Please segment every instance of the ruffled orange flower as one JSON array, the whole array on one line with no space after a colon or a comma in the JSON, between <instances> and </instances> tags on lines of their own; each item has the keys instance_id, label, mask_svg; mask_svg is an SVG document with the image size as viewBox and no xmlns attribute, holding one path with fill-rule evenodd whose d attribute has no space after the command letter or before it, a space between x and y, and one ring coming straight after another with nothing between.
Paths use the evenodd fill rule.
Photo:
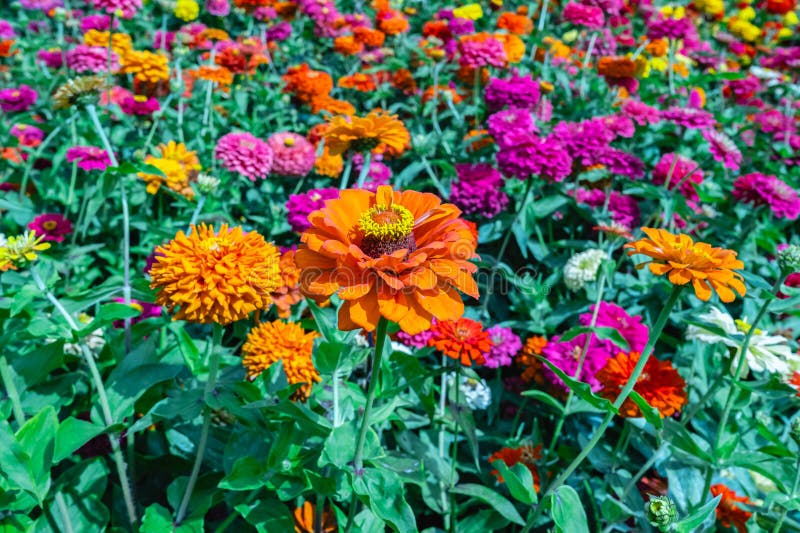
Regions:
<instances>
[{"instance_id":1,"label":"ruffled orange flower","mask_svg":"<svg viewBox=\"0 0 800 533\"><path fill-rule=\"evenodd\" d=\"M142 51L130 50L124 55L122 55L120 60L121 68L120 72L124 74L132 74L139 81L145 83L156 83L169 80L169 69L167 57L161 53L155 53L148 51Z\"/></svg>"},{"instance_id":2,"label":"ruffled orange flower","mask_svg":"<svg viewBox=\"0 0 800 533\"><path fill-rule=\"evenodd\" d=\"M597 63L597 68L598 74L610 78L632 78L636 76L636 63L628 57L616 56L604 56L599 59Z\"/></svg>"},{"instance_id":3,"label":"ruffled orange flower","mask_svg":"<svg viewBox=\"0 0 800 533\"><path fill-rule=\"evenodd\" d=\"M342 155L331 155L327 146L324 146L322 154L316 159L314 167L315 172L323 176L332 178L336 178L340 176L344 167L344 161Z\"/></svg>"},{"instance_id":4,"label":"ruffled orange flower","mask_svg":"<svg viewBox=\"0 0 800 533\"><path fill-rule=\"evenodd\" d=\"M409 133L401 121L397 119L396 115L373 111L365 117L351 116L336 116L331 119L329 128L324 135L326 146L330 148L330 153L334 155L342 154L350 149L360 152L372 150L380 145L385 145L397 151L402 152L410 141Z\"/></svg>"},{"instance_id":5,"label":"ruffled orange flower","mask_svg":"<svg viewBox=\"0 0 800 533\"><path fill-rule=\"evenodd\" d=\"M668 417L680 412L683 405L687 404L686 383L669 361L663 361L650 357L647 362L641 375L634 386L634 391L640 394L649 404L657 409L662 417ZM620 352L614 357L608 360L605 366L595 375L603 387L599 393L612 402L616 400L619 394L628 381L640 357L639 352L632 352L628 354ZM628 397L619 409L622 416L634 418L642 416L640 408Z\"/></svg>"},{"instance_id":6,"label":"ruffled orange flower","mask_svg":"<svg viewBox=\"0 0 800 533\"><path fill-rule=\"evenodd\" d=\"M385 39L385 35L382 31L362 26L353 28L353 34L356 41L369 48L380 48L384 43Z\"/></svg>"},{"instance_id":7,"label":"ruffled orange flower","mask_svg":"<svg viewBox=\"0 0 800 533\"><path fill-rule=\"evenodd\" d=\"M314 332L306 333L297 323L276 321L261 323L248 333L246 341L242 347L243 357L242 362L247 370L247 378L253 380L278 360L282 361L284 371L290 384L303 384L292 395L293 399L304 401L310 396L313 383L320 382L321 378L312 361L313 343L318 334Z\"/></svg>"},{"instance_id":8,"label":"ruffled orange flower","mask_svg":"<svg viewBox=\"0 0 800 533\"><path fill-rule=\"evenodd\" d=\"M306 500L302 506L295 509L293 513L295 529L295 533L315 533L315 518L316 510L315 505ZM338 529L336 522L335 516L330 510L325 509L322 514L322 526L319 533L335 533Z\"/></svg>"},{"instance_id":9,"label":"ruffled orange flower","mask_svg":"<svg viewBox=\"0 0 800 533\"><path fill-rule=\"evenodd\" d=\"M751 518L752 513L745 510L734 503L739 502L750 505L754 504L745 496L740 496L723 484L717 484L709 488L714 497L723 495L716 509L716 517L725 528L735 527L739 533L747 533L747 529L746 522Z\"/></svg>"},{"instance_id":10,"label":"ruffled orange flower","mask_svg":"<svg viewBox=\"0 0 800 533\"><path fill-rule=\"evenodd\" d=\"M196 152L188 150L184 144L172 141L168 143L159 145L157 149L160 153L160 157L149 155L145 158L144 162L159 169L163 175L144 173L138 173L139 177L145 181L147 185L146 189L149 194L156 194L162 185L190 200L194 198L194 192L191 185L202 168Z\"/></svg>"},{"instance_id":11,"label":"ruffled orange flower","mask_svg":"<svg viewBox=\"0 0 800 533\"><path fill-rule=\"evenodd\" d=\"M246 317L254 310L267 308L273 302L270 294L280 286L279 254L277 248L255 231L245 233L241 227L230 228L224 223L216 233L212 226L202 225L192 227L188 236L182 230L167 244L156 249L155 261L149 272L152 279L150 287L158 290L155 303L166 306L171 313L177 308L174 319L183 319L191 322L228 324Z\"/></svg>"},{"instance_id":12,"label":"ruffled orange flower","mask_svg":"<svg viewBox=\"0 0 800 533\"><path fill-rule=\"evenodd\" d=\"M524 464L530 471L532 475L536 492L540 491L540 476L536 467L535 463L541 456L542 444L535 447L528 445L511 448L505 447L492 454L487 460L491 464L496 461L501 460L509 467L519 463ZM503 483L504 479L498 470L494 469L490 472L497 478L498 482Z\"/></svg>"},{"instance_id":13,"label":"ruffled orange flower","mask_svg":"<svg viewBox=\"0 0 800 533\"><path fill-rule=\"evenodd\" d=\"M12 47L14 46L15 42L14 40L2 40L0 43L0 57L4 57L7 58L11 57L17 53L17 50L12 51Z\"/></svg>"},{"instance_id":14,"label":"ruffled orange flower","mask_svg":"<svg viewBox=\"0 0 800 533\"><path fill-rule=\"evenodd\" d=\"M376 85L372 76L362 73L356 73L350 76L343 76L338 81L338 86L344 88L350 88L362 92L371 92L376 90Z\"/></svg>"},{"instance_id":15,"label":"ruffled orange flower","mask_svg":"<svg viewBox=\"0 0 800 533\"><path fill-rule=\"evenodd\" d=\"M408 95L413 94L416 90L417 86L412 74L408 69L399 69L392 73L390 81L393 87Z\"/></svg>"},{"instance_id":16,"label":"ruffled orange flower","mask_svg":"<svg viewBox=\"0 0 800 533\"><path fill-rule=\"evenodd\" d=\"M459 361L466 366L481 365L485 363L485 355L493 346L489 333L483 329L482 323L466 318L460 318L456 320L437 320L430 329L432 335L428 342L429 346L434 347L445 355Z\"/></svg>"},{"instance_id":17,"label":"ruffled orange flower","mask_svg":"<svg viewBox=\"0 0 800 533\"><path fill-rule=\"evenodd\" d=\"M496 27L499 29L505 29L514 34L519 35L527 35L533 30L533 24L531 19L526 16L510 12L504 12L498 18Z\"/></svg>"},{"instance_id":18,"label":"ruffled orange flower","mask_svg":"<svg viewBox=\"0 0 800 533\"><path fill-rule=\"evenodd\" d=\"M301 290L319 301L326 299L335 293L344 301L339 311L339 327L344 330L362 329L373 331L382 317L397 323L410 335L429 329L433 317L442 320L454 320L462 317L464 306L458 290L477 299L479 290L471 275L478 269L469 261L475 254L476 240L460 216L460 210L451 204L442 204L440 199L432 194L413 191L394 191L388 186L380 186L376 193L363 190L343 190L338 199L328 201L323 209L314 212L308 217L312 227L303 234L301 247L294 258L301 271Z\"/></svg>"},{"instance_id":19,"label":"ruffled orange flower","mask_svg":"<svg viewBox=\"0 0 800 533\"><path fill-rule=\"evenodd\" d=\"M300 272L296 265L294 260L295 250L290 249L281 254L280 263L281 286L270 294L278 311L279 318L288 319L291 313L291 307L302 300L302 296L299 289Z\"/></svg>"},{"instance_id":20,"label":"ruffled orange flower","mask_svg":"<svg viewBox=\"0 0 800 533\"><path fill-rule=\"evenodd\" d=\"M695 243L688 235L670 233L664 230L646 227L641 229L648 237L626 244L624 248L630 248L627 255L642 254L653 259L637 265L637 270L647 265L654 275L667 275L670 282L676 285L685 285L691 282L697 297L704 301L709 301L713 290L717 293L722 301L728 303L735 300L734 290L740 297L745 295L746 291L742 275L733 271L744 268L743 262L736 259L736 252L730 250L712 246L702 242Z\"/></svg>"},{"instance_id":21,"label":"ruffled orange flower","mask_svg":"<svg viewBox=\"0 0 800 533\"><path fill-rule=\"evenodd\" d=\"M517 35L509 33L497 33L492 36L502 43L506 54L506 60L508 64L515 64L520 62L525 56L525 45L523 40Z\"/></svg>"},{"instance_id":22,"label":"ruffled orange flower","mask_svg":"<svg viewBox=\"0 0 800 533\"><path fill-rule=\"evenodd\" d=\"M306 64L302 64L288 69L283 79L286 84L284 91L291 93L300 100L306 103L310 102L316 98L328 96L333 87L333 80L330 75L324 72L313 70Z\"/></svg>"},{"instance_id":23,"label":"ruffled orange flower","mask_svg":"<svg viewBox=\"0 0 800 533\"><path fill-rule=\"evenodd\" d=\"M319 113L324 111L332 115L342 115L349 116L355 114L355 107L350 102L333 98L328 95L324 95L311 100L309 103L312 113Z\"/></svg>"},{"instance_id":24,"label":"ruffled orange flower","mask_svg":"<svg viewBox=\"0 0 800 533\"><path fill-rule=\"evenodd\" d=\"M335 37L334 42L334 50L342 55L349 56L357 54L363 51L363 44L359 42L351 35Z\"/></svg>"},{"instance_id":25,"label":"ruffled orange flower","mask_svg":"<svg viewBox=\"0 0 800 533\"><path fill-rule=\"evenodd\" d=\"M408 31L410 26L408 21L404 15L398 11L390 9L379 10L376 17L378 29L387 35L396 35Z\"/></svg>"},{"instance_id":26,"label":"ruffled orange flower","mask_svg":"<svg viewBox=\"0 0 800 533\"><path fill-rule=\"evenodd\" d=\"M228 68L221 66L216 66L204 65L197 68L198 69L189 70L189 73L196 79L201 79L210 82L216 83L225 91L227 91L229 86L233 83L233 73Z\"/></svg>"}]
</instances>

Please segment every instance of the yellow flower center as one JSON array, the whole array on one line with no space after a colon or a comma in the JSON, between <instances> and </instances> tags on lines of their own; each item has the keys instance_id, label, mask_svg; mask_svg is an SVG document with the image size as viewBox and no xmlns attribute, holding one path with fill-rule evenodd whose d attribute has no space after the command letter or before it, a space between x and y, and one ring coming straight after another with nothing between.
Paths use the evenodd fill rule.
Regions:
<instances>
[{"instance_id":1,"label":"yellow flower center","mask_svg":"<svg viewBox=\"0 0 800 533\"><path fill-rule=\"evenodd\" d=\"M359 227L366 238L377 239L383 241L395 241L403 238L411 234L413 228L414 220L413 216L409 210L402 206L398 205L387 206L385 205L376 205L360 215Z\"/></svg>"},{"instance_id":2,"label":"yellow flower center","mask_svg":"<svg viewBox=\"0 0 800 533\"><path fill-rule=\"evenodd\" d=\"M130 302L130 307L136 310L141 313L142 311L143 313L143 309L142 305L139 304L134 302Z\"/></svg>"},{"instance_id":3,"label":"yellow flower center","mask_svg":"<svg viewBox=\"0 0 800 533\"><path fill-rule=\"evenodd\" d=\"M742 319L736 319L735 322L737 329L743 333L747 334L753 326ZM762 334L762 330L756 328L753 333L756 335Z\"/></svg>"},{"instance_id":4,"label":"yellow flower center","mask_svg":"<svg viewBox=\"0 0 800 533\"><path fill-rule=\"evenodd\" d=\"M43 228L49 231L56 229L57 225L57 222L52 220L48 220L50 221L46 221L42 224Z\"/></svg>"},{"instance_id":5,"label":"yellow flower center","mask_svg":"<svg viewBox=\"0 0 800 533\"><path fill-rule=\"evenodd\" d=\"M142 103L147 101L147 97L143 95L134 95L134 100L139 103Z\"/></svg>"},{"instance_id":6,"label":"yellow flower center","mask_svg":"<svg viewBox=\"0 0 800 533\"><path fill-rule=\"evenodd\" d=\"M290 137L286 137L284 140L284 145L287 147L292 147L295 145L295 141L294 138Z\"/></svg>"}]
</instances>

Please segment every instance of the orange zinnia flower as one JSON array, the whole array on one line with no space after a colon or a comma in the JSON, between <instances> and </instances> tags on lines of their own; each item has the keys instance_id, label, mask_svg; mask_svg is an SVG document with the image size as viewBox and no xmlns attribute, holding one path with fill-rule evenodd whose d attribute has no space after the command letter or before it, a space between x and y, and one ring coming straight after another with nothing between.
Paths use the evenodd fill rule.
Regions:
<instances>
[{"instance_id":1,"label":"orange zinnia flower","mask_svg":"<svg viewBox=\"0 0 800 533\"><path fill-rule=\"evenodd\" d=\"M267 308L272 302L270 294L280 286L279 253L275 246L266 242L261 235L253 231L245 233L241 227L230 228L224 223L216 233L211 225L192 226L189 236L181 231L167 244L156 249L155 262L149 272L152 279L151 288L159 291L156 298L156 303L167 307L171 312L179 308L173 319L183 319L191 322L227 324L246 317L254 310Z\"/></svg>"},{"instance_id":2,"label":"orange zinnia flower","mask_svg":"<svg viewBox=\"0 0 800 533\"><path fill-rule=\"evenodd\" d=\"M374 79L369 75L362 73L356 73L350 76L344 76L339 79L338 86L344 88L351 88L361 92L371 92L377 89Z\"/></svg>"},{"instance_id":3,"label":"orange zinnia flower","mask_svg":"<svg viewBox=\"0 0 800 533\"><path fill-rule=\"evenodd\" d=\"M289 249L282 254L280 260L281 286L270 294L278 311L279 318L288 319L291 313L291 306L300 302L302 299L299 289L300 272L296 265L294 260L295 250Z\"/></svg>"},{"instance_id":4,"label":"orange zinnia flower","mask_svg":"<svg viewBox=\"0 0 800 533\"><path fill-rule=\"evenodd\" d=\"M301 507L296 508L293 513L295 528L295 533L315 533L315 518L316 510L315 505L306 500ZM330 510L325 509L322 514L322 526L319 533L333 533L338 531L335 516Z\"/></svg>"},{"instance_id":5,"label":"orange zinnia flower","mask_svg":"<svg viewBox=\"0 0 800 533\"><path fill-rule=\"evenodd\" d=\"M314 171L323 176L334 178L339 177L343 171L344 165L343 157L340 155L331 155L327 146L324 146L322 154L315 160Z\"/></svg>"},{"instance_id":6,"label":"orange zinnia flower","mask_svg":"<svg viewBox=\"0 0 800 533\"><path fill-rule=\"evenodd\" d=\"M496 460L501 460L509 467L519 463L524 464L530 471L532 475L536 492L540 491L540 477L537 469L535 465L535 461L541 458L541 454L542 444L535 447L528 445L511 448L505 447L494 453L487 459L491 465ZM498 482L503 483L504 479L495 468L490 473L497 477Z\"/></svg>"},{"instance_id":7,"label":"orange zinnia flower","mask_svg":"<svg viewBox=\"0 0 800 533\"><path fill-rule=\"evenodd\" d=\"M12 52L12 48L16 42L13 40L2 40L0 43L0 57L10 57L16 54L16 50Z\"/></svg>"},{"instance_id":8,"label":"orange zinnia flower","mask_svg":"<svg viewBox=\"0 0 800 533\"><path fill-rule=\"evenodd\" d=\"M120 61L121 67L120 72L124 74L133 74L136 80L146 83L155 83L169 80L169 69L167 57L161 53L155 53L148 51L141 51L131 50L122 56Z\"/></svg>"},{"instance_id":9,"label":"orange zinnia flower","mask_svg":"<svg viewBox=\"0 0 800 533\"><path fill-rule=\"evenodd\" d=\"M514 34L519 35L525 35L530 33L533 28L533 24L530 18L526 16L510 12L503 12L497 20L497 29L505 29Z\"/></svg>"},{"instance_id":10,"label":"orange zinnia flower","mask_svg":"<svg viewBox=\"0 0 800 533\"><path fill-rule=\"evenodd\" d=\"M192 76L197 79L201 79L209 82L216 83L226 92L229 90L229 86L233 83L233 74L228 68L221 66L214 66L204 65L189 71Z\"/></svg>"},{"instance_id":11,"label":"orange zinnia flower","mask_svg":"<svg viewBox=\"0 0 800 533\"><path fill-rule=\"evenodd\" d=\"M338 199L329 200L323 208L310 214L308 219L313 226L302 235L302 243L295 256L296 263L301 270L301 291L319 300L325 300L335 292L344 302L339 311L339 328L345 330L362 329L373 331L382 317L398 323L403 330L410 334L420 333L430 327L432 319L453 320L460 318L465 308L457 290L478 298L477 286L471 275L478 268L469 261L475 254L476 241L465 222L459 218L461 211L451 204L442 204L440 199L432 194L413 191L394 191L388 186L380 186L376 193L363 190L343 190Z\"/></svg>"},{"instance_id":12,"label":"orange zinnia flower","mask_svg":"<svg viewBox=\"0 0 800 533\"><path fill-rule=\"evenodd\" d=\"M360 53L363 49L363 44L355 40L355 38L351 35L335 37L334 42L334 50L342 55L349 56Z\"/></svg>"},{"instance_id":13,"label":"orange zinnia flower","mask_svg":"<svg viewBox=\"0 0 800 533\"><path fill-rule=\"evenodd\" d=\"M306 333L299 324L278 320L261 323L248 333L246 341L242 347L243 356L242 363L247 368L247 378L253 380L278 360L282 361L284 371L290 384L303 384L292 395L293 399L304 401L310 396L313 383L320 382L321 378L312 361L313 343L318 334L314 332Z\"/></svg>"},{"instance_id":14,"label":"orange zinnia flower","mask_svg":"<svg viewBox=\"0 0 800 533\"><path fill-rule=\"evenodd\" d=\"M383 46L385 39L385 34L381 31L362 26L353 29L354 38L358 42L369 48L377 48Z\"/></svg>"},{"instance_id":15,"label":"orange zinnia flower","mask_svg":"<svg viewBox=\"0 0 800 533\"><path fill-rule=\"evenodd\" d=\"M686 383L669 361L661 361L651 357L647 362L641 375L634 386L634 391L640 394L649 404L657 409L662 417L668 417L681 411L682 406L687 403ZM609 360L596 376L602 385L601 395L613 402L627 383L640 357L639 352L632 352L628 354L621 352ZM619 409L622 416L634 418L642 416L640 408L628 397Z\"/></svg>"},{"instance_id":16,"label":"orange zinnia flower","mask_svg":"<svg viewBox=\"0 0 800 533\"><path fill-rule=\"evenodd\" d=\"M298 99L306 103L311 102L313 99L329 95L333 87L333 81L330 75L324 72L312 70L307 64L303 64L289 68L283 78L286 84L284 91L294 94Z\"/></svg>"},{"instance_id":17,"label":"orange zinnia flower","mask_svg":"<svg viewBox=\"0 0 800 533\"><path fill-rule=\"evenodd\" d=\"M627 255L642 254L654 259L637 265L637 270L647 265L652 273L658 275L667 275L670 282L676 285L685 285L691 282L697 297L704 301L709 301L713 290L717 293L722 301L728 303L735 300L734 290L741 296L745 296L746 290L742 276L733 270L744 268L743 262L736 259L736 251L715 247L703 242L696 243L687 235L670 233L664 230L644 227L642 231L649 237L624 245L630 249Z\"/></svg>"},{"instance_id":18,"label":"orange zinnia flower","mask_svg":"<svg viewBox=\"0 0 800 533\"><path fill-rule=\"evenodd\" d=\"M329 129L324 133L325 145L329 148L332 155L342 154L352 147L357 152L369 151L383 144L398 151L402 152L410 141L409 133L403 124L396 116L381 112L372 111L366 117L350 116L336 116L331 119Z\"/></svg>"},{"instance_id":19,"label":"orange zinnia flower","mask_svg":"<svg viewBox=\"0 0 800 533\"><path fill-rule=\"evenodd\" d=\"M724 527L735 527L739 533L747 533L747 528L746 523L753 514L735 505L735 501L751 505L753 503L745 496L740 496L723 484L717 484L709 488L713 496L722 495L720 502L716 509L716 517Z\"/></svg>"},{"instance_id":20,"label":"orange zinnia flower","mask_svg":"<svg viewBox=\"0 0 800 533\"><path fill-rule=\"evenodd\" d=\"M483 329L482 323L466 318L460 318L456 320L437 320L430 329L432 336L427 343L449 357L458 360L466 366L481 365L485 363L485 355L493 346L489 333Z\"/></svg>"},{"instance_id":21,"label":"orange zinnia flower","mask_svg":"<svg viewBox=\"0 0 800 533\"><path fill-rule=\"evenodd\" d=\"M355 107L350 103L346 101L333 98L328 95L324 95L310 100L309 104L313 113L319 113L324 111L332 115L344 115L349 116L355 114Z\"/></svg>"},{"instance_id":22,"label":"orange zinnia flower","mask_svg":"<svg viewBox=\"0 0 800 533\"><path fill-rule=\"evenodd\" d=\"M542 336L532 336L527 339L525 344L515 359L516 363L524 368L521 378L527 383L533 381L540 385L544 385L545 381L542 371L542 362L537 356L543 354L543 349L547 346L548 342L546 338Z\"/></svg>"},{"instance_id":23,"label":"orange zinnia flower","mask_svg":"<svg viewBox=\"0 0 800 533\"><path fill-rule=\"evenodd\" d=\"M629 58L617 56L604 56L599 59L597 65L598 74L610 78L633 78L636 74L636 65L634 61Z\"/></svg>"}]
</instances>

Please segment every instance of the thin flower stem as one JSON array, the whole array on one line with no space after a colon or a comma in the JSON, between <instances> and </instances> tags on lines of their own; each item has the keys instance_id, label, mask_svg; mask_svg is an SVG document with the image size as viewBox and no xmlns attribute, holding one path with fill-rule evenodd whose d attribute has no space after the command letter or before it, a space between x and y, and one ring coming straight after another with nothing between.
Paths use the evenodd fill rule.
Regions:
<instances>
[{"instance_id":1,"label":"thin flower stem","mask_svg":"<svg viewBox=\"0 0 800 533\"><path fill-rule=\"evenodd\" d=\"M653 351L654 347L664 328L674 306L678 300L683 286L675 285L663 307L651 332L647 343L631 375L613 405L616 410L623 404L632 391ZM526 524L523 533L529 532L538 517L544 509L543 502L570 477L599 442L615 416L614 411L609 411L590 440L583 448L576 458L561 473L549 487L541 498L536 510Z\"/></svg>"},{"instance_id":2,"label":"thin flower stem","mask_svg":"<svg viewBox=\"0 0 800 533\"><path fill-rule=\"evenodd\" d=\"M338 427L341 423L340 415L339 394L339 380L338 369L334 369L332 377L332 391L333 413L333 426L334 428Z\"/></svg>"},{"instance_id":3,"label":"thin flower stem","mask_svg":"<svg viewBox=\"0 0 800 533\"><path fill-rule=\"evenodd\" d=\"M195 225L200 214L204 206L206 200L206 196L204 195L199 198L198 203L192 214L189 224L189 226Z\"/></svg>"},{"instance_id":4,"label":"thin flower stem","mask_svg":"<svg viewBox=\"0 0 800 533\"><path fill-rule=\"evenodd\" d=\"M596 32L592 34L582 66L582 72L580 84L580 97L584 98L585 94L586 84L586 73L595 47L596 41L598 37L598 33Z\"/></svg>"},{"instance_id":5,"label":"thin flower stem","mask_svg":"<svg viewBox=\"0 0 800 533\"><path fill-rule=\"evenodd\" d=\"M387 319L380 317L375 334L375 347L373 355L371 374L368 387L366 400L354 457L354 478L363 476L363 454L366 437L369 426L369 418L371 414L378 382L380 378L383 353L387 335L388 323ZM344 532L349 533L352 529L358 498L353 490L347 524Z\"/></svg>"},{"instance_id":6,"label":"thin flower stem","mask_svg":"<svg viewBox=\"0 0 800 533\"><path fill-rule=\"evenodd\" d=\"M119 434L110 434L109 439L112 450L112 454L119 477L130 524L137 523L136 507L127 473L127 467L119 445ZM104 384L93 355L84 342L79 344L83 358L89 368L92 379L98 394L99 402L104 421L107 426L112 426L114 421ZM34 267L30 271L33 280L42 294L49 300L62 316L73 331L79 331L79 326L57 298L47 287Z\"/></svg>"},{"instance_id":7,"label":"thin flower stem","mask_svg":"<svg viewBox=\"0 0 800 533\"><path fill-rule=\"evenodd\" d=\"M0 377L6 390L8 396L12 403L12 408L15 420L19 428L23 426L26 420L25 414L21 404L19 393L13 381L7 361L5 356L0 356Z\"/></svg>"},{"instance_id":8,"label":"thin flower stem","mask_svg":"<svg viewBox=\"0 0 800 533\"><path fill-rule=\"evenodd\" d=\"M791 492L789 496L789 501L794 500L799 486L800 486L800 453L798 455L795 466L795 476ZM772 531L772 533L779 533L789 511L789 507L784 507L784 508L777 522Z\"/></svg>"},{"instance_id":9,"label":"thin flower stem","mask_svg":"<svg viewBox=\"0 0 800 533\"><path fill-rule=\"evenodd\" d=\"M340 184L339 189L342 190L346 189L348 184L349 178L352 171L352 156L347 161L344 169L342 174L342 178Z\"/></svg>"},{"instance_id":10,"label":"thin flower stem","mask_svg":"<svg viewBox=\"0 0 800 533\"><path fill-rule=\"evenodd\" d=\"M123 250L123 297L125 305L130 306L131 302L130 245L130 216L124 176L120 180L123 227L123 240L122 244ZM86 106L87 112L97 133L99 136L113 167L118 167L119 163L108 138L100 122L97 113L96 108L93 104ZM131 328L132 322L130 317L126 317L124 321L125 347L125 353L128 354L131 349Z\"/></svg>"},{"instance_id":11,"label":"thin flower stem","mask_svg":"<svg viewBox=\"0 0 800 533\"><path fill-rule=\"evenodd\" d=\"M200 439L194 464L179 508L173 523L177 526L183 523L192 493L197 481L207 445L211 421L211 409L206 405L204 412ZM204 391L204 402L214 393L220 360L220 351L223 327L215 322L213 329L213 337L211 349L208 376Z\"/></svg>"},{"instance_id":12,"label":"thin flower stem","mask_svg":"<svg viewBox=\"0 0 800 533\"><path fill-rule=\"evenodd\" d=\"M357 183L356 187L359 189L363 188L365 181L369 173L371 165L371 158L372 156L371 151L366 151L363 156L362 166L357 179Z\"/></svg>"},{"instance_id":13,"label":"thin flower stem","mask_svg":"<svg viewBox=\"0 0 800 533\"><path fill-rule=\"evenodd\" d=\"M438 412L440 423L440 427L438 439L439 457L443 460L445 453L445 445L444 441L445 425L444 421L447 397L447 373L446 371L441 374L440 382L439 408ZM442 357L442 368L447 369L447 356L443 354Z\"/></svg>"},{"instance_id":14,"label":"thin flower stem","mask_svg":"<svg viewBox=\"0 0 800 533\"><path fill-rule=\"evenodd\" d=\"M450 482L450 493L449 510L450 518L449 529L450 533L456 533L456 527L457 521L455 499L455 494L452 490L455 486L457 466L458 438L459 438L460 426L458 422L458 417L454 416L455 429L452 446ZM460 367L456 365L455 380L455 397L452 409L456 411L460 409Z\"/></svg>"},{"instance_id":15,"label":"thin flower stem","mask_svg":"<svg viewBox=\"0 0 800 533\"><path fill-rule=\"evenodd\" d=\"M73 114L67 121L53 129L38 147L33 154L29 155L27 163L21 182L19 194L21 199L26 196L26 192L30 177L31 172L34 164L39 158L46 148L56 137L65 126L76 119L76 114Z\"/></svg>"}]
</instances>

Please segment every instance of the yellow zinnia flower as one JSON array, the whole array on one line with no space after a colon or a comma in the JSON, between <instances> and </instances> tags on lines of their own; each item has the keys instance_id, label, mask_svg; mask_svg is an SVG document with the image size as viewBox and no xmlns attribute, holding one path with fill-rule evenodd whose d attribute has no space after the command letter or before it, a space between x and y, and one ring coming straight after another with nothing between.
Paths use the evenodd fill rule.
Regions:
<instances>
[{"instance_id":1,"label":"yellow zinnia flower","mask_svg":"<svg viewBox=\"0 0 800 533\"><path fill-rule=\"evenodd\" d=\"M350 149L360 152L372 150L380 145L384 145L398 152L404 151L406 145L410 140L410 136L406 128L396 115L373 111L365 117L339 115L332 118L328 129L324 134L325 144L331 155L339 155Z\"/></svg>"},{"instance_id":2,"label":"yellow zinnia flower","mask_svg":"<svg viewBox=\"0 0 800 533\"><path fill-rule=\"evenodd\" d=\"M483 13L482 9L480 5L476 3L471 3L473 4L468 4L453 10L453 15L458 18L473 20L478 20L483 17Z\"/></svg>"}]
</instances>

